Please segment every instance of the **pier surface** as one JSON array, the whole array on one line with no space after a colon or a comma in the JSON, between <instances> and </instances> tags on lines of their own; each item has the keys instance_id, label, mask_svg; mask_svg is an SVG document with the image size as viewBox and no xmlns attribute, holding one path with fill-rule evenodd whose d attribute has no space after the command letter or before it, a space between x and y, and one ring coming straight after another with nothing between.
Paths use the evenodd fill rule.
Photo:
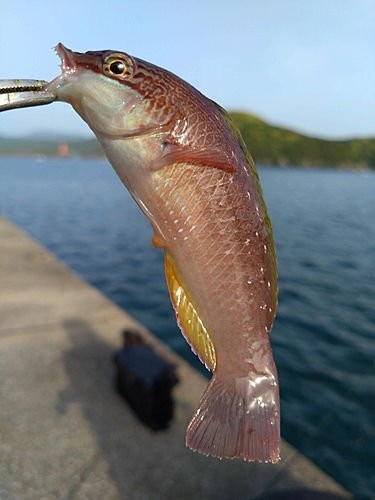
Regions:
<instances>
[{"instance_id":1,"label":"pier surface","mask_svg":"<svg viewBox=\"0 0 375 500\"><path fill-rule=\"evenodd\" d=\"M300 499L306 498L301 490L316 490L316 498L352 498L349 493L283 440L282 459L277 465L208 458L190 451L184 444L186 427L207 384L207 380L122 310L71 271L54 256L5 218L0 215L0 500L79 500L219 500L265 498L275 499L293 489ZM113 352L121 346L121 332L126 328L136 328L162 356L175 364L180 381L173 391L175 402L175 417L169 429L154 433L141 423L114 390Z\"/></svg>"}]
</instances>

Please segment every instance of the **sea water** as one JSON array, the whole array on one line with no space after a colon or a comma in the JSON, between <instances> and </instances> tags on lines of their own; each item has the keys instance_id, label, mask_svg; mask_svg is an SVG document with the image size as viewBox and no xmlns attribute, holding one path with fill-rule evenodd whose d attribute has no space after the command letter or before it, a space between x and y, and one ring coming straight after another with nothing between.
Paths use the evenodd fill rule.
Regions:
<instances>
[{"instance_id":1,"label":"sea water","mask_svg":"<svg viewBox=\"0 0 375 500\"><path fill-rule=\"evenodd\" d=\"M277 315L271 337L280 380L283 437L359 498L369 498L375 494L375 172L354 172L322 169L308 170L297 168L260 168L259 173L274 229L277 252L280 288ZM209 375L196 359L177 328L163 273L163 252L152 247L150 225L105 160L8 158L0 158L0 211L28 232L88 281L141 322L187 360Z\"/></svg>"}]
</instances>

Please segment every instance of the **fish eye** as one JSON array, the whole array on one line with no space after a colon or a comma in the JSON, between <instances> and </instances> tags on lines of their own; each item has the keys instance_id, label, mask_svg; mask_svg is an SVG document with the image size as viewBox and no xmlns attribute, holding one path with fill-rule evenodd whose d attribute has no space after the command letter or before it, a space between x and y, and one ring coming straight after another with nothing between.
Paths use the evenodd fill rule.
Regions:
<instances>
[{"instance_id":1,"label":"fish eye","mask_svg":"<svg viewBox=\"0 0 375 500\"><path fill-rule=\"evenodd\" d=\"M126 68L123 62L118 60L113 62L109 65L109 69L113 74L117 75L121 75L125 74L126 70Z\"/></svg>"},{"instance_id":2,"label":"fish eye","mask_svg":"<svg viewBox=\"0 0 375 500\"><path fill-rule=\"evenodd\" d=\"M132 65L131 61L119 56L114 55L110 55L104 59L103 67L104 71L108 76L120 78L129 77L132 73Z\"/></svg>"}]
</instances>

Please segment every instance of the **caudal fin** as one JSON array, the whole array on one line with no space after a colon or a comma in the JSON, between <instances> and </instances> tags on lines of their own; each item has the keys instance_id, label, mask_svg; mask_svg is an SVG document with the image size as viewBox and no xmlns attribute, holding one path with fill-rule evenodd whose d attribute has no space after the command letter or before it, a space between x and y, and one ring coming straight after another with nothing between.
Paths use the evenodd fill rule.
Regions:
<instances>
[{"instance_id":1,"label":"caudal fin","mask_svg":"<svg viewBox=\"0 0 375 500\"><path fill-rule=\"evenodd\" d=\"M210 456L232 458L243 456L244 460L275 463L279 460L280 446L280 427L279 392L277 378L273 376L259 376L254 380L244 377L233 379L219 379L215 373L202 397L195 413L188 426L186 436L186 445L191 449Z\"/></svg>"}]
</instances>

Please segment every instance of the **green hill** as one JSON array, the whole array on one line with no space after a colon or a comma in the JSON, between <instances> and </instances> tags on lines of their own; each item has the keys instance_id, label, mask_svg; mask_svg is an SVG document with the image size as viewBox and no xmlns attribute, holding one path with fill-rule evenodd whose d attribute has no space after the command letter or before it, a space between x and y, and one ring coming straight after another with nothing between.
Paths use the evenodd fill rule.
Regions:
<instances>
[{"instance_id":1,"label":"green hill","mask_svg":"<svg viewBox=\"0 0 375 500\"><path fill-rule=\"evenodd\" d=\"M302 135L289 130L269 125L260 119L244 113L232 112L231 116L241 132L243 138L256 164L287 166L359 168L375 168L375 139L357 139L342 141L332 141L313 138Z\"/></svg>"},{"instance_id":2,"label":"green hill","mask_svg":"<svg viewBox=\"0 0 375 500\"><path fill-rule=\"evenodd\" d=\"M310 167L368 168L375 169L375 139L357 139L342 141L331 141L308 137L286 129L269 125L263 121L251 115L239 112L232 112L231 116L240 130L246 144L257 165L295 166ZM0 138L0 155L59 155L59 145L62 141L54 140ZM69 155L97 156L104 155L96 139L84 140L71 140L67 140Z\"/></svg>"}]
</instances>

